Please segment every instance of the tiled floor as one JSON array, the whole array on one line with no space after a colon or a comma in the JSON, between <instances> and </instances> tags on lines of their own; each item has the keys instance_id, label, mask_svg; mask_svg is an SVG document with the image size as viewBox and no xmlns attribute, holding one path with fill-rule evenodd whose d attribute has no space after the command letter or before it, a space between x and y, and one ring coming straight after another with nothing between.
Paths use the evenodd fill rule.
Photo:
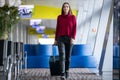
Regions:
<instances>
[{"instance_id":1,"label":"tiled floor","mask_svg":"<svg viewBox=\"0 0 120 80\"><path fill-rule=\"evenodd\" d=\"M27 70L23 70L21 78L21 80L60 80L60 76L50 76L50 70L48 69L25 69ZM96 73L91 72L89 69L83 68L71 68L70 71L70 75L69 79L66 80L103 80L101 76L96 74Z\"/></svg>"}]
</instances>

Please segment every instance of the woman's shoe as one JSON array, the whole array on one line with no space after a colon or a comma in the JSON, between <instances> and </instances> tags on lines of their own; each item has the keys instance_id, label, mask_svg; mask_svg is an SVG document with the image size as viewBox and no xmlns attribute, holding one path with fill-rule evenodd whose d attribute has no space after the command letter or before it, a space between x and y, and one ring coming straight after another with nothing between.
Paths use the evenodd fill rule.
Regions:
<instances>
[{"instance_id":1,"label":"woman's shoe","mask_svg":"<svg viewBox=\"0 0 120 80\"><path fill-rule=\"evenodd\" d=\"M65 76L61 76L61 80L66 80Z\"/></svg>"},{"instance_id":2,"label":"woman's shoe","mask_svg":"<svg viewBox=\"0 0 120 80\"><path fill-rule=\"evenodd\" d=\"M69 72L67 72L69 71L65 72L65 77L68 78L69 78Z\"/></svg>"}]
</instances>

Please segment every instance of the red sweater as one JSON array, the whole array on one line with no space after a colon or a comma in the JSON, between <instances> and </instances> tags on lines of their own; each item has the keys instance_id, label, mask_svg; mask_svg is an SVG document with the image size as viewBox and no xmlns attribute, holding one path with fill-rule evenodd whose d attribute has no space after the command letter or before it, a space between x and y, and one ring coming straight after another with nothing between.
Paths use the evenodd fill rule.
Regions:
<instances>
[{"instance_id":1,"label":"red sweater","mask_svg":"<svg viewBox=\"0 0 120 80\"><path fill-rule=\"evenodd\" d=\"M68 36L74 39L75 39L76 33L76 17L73 15L65 15L61 14L63 15L59 15L57 19L57 23L56 30L55 39L56 41L58 37L63 36Z\"/></svg>"}]
</instances>

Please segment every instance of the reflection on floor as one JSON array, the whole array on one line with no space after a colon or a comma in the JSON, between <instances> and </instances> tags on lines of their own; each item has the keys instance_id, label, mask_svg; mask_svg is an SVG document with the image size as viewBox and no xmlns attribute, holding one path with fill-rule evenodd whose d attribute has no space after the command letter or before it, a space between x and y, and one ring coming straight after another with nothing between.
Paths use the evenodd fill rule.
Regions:
<instances>
[{"instance_id":1,"label":"reflection on floor","mask_svg":"<svg viewBox=\"0 0 120 80\"><path fill-rule=\"evenodd\" d=\"M23 70L22 74L23 73L21 76L22 79L20 80L60 80L60 76L55 76L57 77L53 76L50 76L50 70L48 69L41 68L43 69L39 68L41 69L27 69ZM91 72L89 69L83 68L71 68L70 71L70 76L68 80L102 80L102 77L101 76L96 74L96 73Z\"/></svg>"},{"instance_id":2,"label":"reflection on floor","mask_svg":"<svg viewBox=\"0 0 120 80\"><path fill-rule=\"evenodd\" d=\"M116 80L120 80L120 70L118 69L113 69L113 79Z\"/></svg>"}]
</instances>

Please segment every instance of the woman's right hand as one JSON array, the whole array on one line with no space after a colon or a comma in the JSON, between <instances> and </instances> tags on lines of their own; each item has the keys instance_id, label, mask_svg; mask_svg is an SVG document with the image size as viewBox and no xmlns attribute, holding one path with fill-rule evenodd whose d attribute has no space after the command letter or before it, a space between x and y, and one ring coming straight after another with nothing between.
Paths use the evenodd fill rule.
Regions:
<instances>
[{"instance_id":1,"label":"woman's right hand","mask_svg":"<svg viewBox=\"0 0 120 80\"><path fill-rule=\"evenodd\" d=\"M57 41L55 39L54 44L55 45L57 45Z\"/></svg>"}]
</instances>

